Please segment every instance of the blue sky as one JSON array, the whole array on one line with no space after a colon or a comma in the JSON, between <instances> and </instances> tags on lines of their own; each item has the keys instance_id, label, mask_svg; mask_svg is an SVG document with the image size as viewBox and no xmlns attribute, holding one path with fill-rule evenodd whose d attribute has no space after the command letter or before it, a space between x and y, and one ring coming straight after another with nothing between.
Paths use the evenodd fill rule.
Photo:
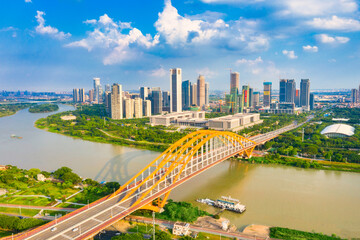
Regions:
<instances>
[{"instance_id":1,"label":"blue sky","mask_svg":"<svg viewBox=\"0 0 360 240\"><path fill-rule=\"evenodd\" d=\"M256 89L261 90L263 81L272 81L274 90L278 88L279 78L295 78L298 84L301 78L310 78L312 89L329 88L353 88L360 84L360 25L359 2L354 0L187 0L158 0L121 1L109 0L98 1L92 0L1 0L0 7L0 90L26 90L41 91L45 90L66 91L79 87L91 89L93 77L100 77L102 84L121 83L124 89L137 89L141 86L159 87L169 90L169 69L175 67L183 68L183 80L196 81L198 74L204 74L212 90L229 90L229 69L239 72L241 84L249 84Z\"/></svg>"}]
</instances>

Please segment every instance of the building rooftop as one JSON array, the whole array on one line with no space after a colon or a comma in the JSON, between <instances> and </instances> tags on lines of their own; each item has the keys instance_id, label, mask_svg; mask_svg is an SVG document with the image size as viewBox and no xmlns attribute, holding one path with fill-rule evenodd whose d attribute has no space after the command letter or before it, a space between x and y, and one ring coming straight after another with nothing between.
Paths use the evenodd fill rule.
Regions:
<instances>
[{"instance_id":1,"label":"building rooftop","mask_svg":"<svg viewBox=\"0 0 360 240\"><path fill-rule=\"evenodd\" d=\"M335 124L328 126L321 131L321 135L322 133L324 135L333 133L340 134L348 136L350 136L354 135L354 127L351 126L346 124Z\"/></svg>"}]
</instances>

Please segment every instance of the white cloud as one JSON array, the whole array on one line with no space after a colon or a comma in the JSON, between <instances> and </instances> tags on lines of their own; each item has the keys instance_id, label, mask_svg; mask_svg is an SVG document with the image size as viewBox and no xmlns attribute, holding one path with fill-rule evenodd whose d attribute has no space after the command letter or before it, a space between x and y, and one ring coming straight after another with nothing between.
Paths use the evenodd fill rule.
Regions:
<instances>
[{"instance_id":1,"label":"white cloud","mask_svg":"<svg viewBox=\"0 0 360 240\"><path fill-rule=\"evenodd\" d=\"M167 69L166 71L162 66L156 69L152 70L151 70L149 75L155 77L163 77L167 75L168 73Z\"/></svg>"},{"instance_id":2,"label":"white cloud","mask_svg":"<svg viewBox=\"0 0 360 240\"><path fill-rule=\"evenodd\" d=\"M287 56L289 59L296 59L299 57L297 56L296 56L294 51L292 50L284 50L282 51L283 55Z\"/></svg>"},{"instance_id":3,"label":"white cloud","mask_svg":"<svg viewBox=\"0 0 360 240\"><path fill-rule=\"evenodd\" d=\"M236 64L242 64L255 65L259 63L262 63L263 61L261 57L260 56L254 60L251 60L243 58L236 61Z\"/></svg>"},{"instance_id":4,"label":"white cloud","mask_svg":"<svg viewBox=\"0 0 360 240\"><path fill-rule=\"evenodd\" d=\"M102 15L98 20L86 20L85 23L94 25L94 30L88 33L88 37L65 45L68 47L79 47L86 48L89 52L96 48L105 50L105 55L102 62L106 65L121 63L128 60L134 59L143 53L139 49L145 50L155 46L159 43L159 37L157 34L153 39L149 34L143 35L141 31L136 28L132 28L130 23L115 22L106 14ZM131 30L126 35L121 31L127 28Z\"/></svg>"},{"instance_id":5,"label":"white cloud","mask_svg":"<svg viewBox=\"0 0 360 240\"><path fill-rule=\"evenodd\" d=\"M211 70L207 67L204 67L206 68L198 69L196 70L197 74L202 75L206 78L210 78L210 79L216 76L217 74L217 73Z\"/></svg>"},{"instance_id":6,"label":"white cloud","mask_svg":"<svg viewBox=\"0 0 360 240\"><path fill-rule=\"evenodd\" d=\"M357 11L357 4L355 0L325 0L327 1L321 0L280 0L276 2L278 2L286 8L283 13L289 15L293 14L301 16L315 16L331 14L338 13L348 13Z\"/></svg>"},{"instance_id":7,"label":"white cloud","mask_svg":"<svg viewBox=\"0 0 360 240\"><path fill-rule=\"evenodd\" d=\"M155 24L155 26L161 38L168 44L175 48L190 46L211 46L234 50L244 50L250 52L254 52L261 51L267 48L269 44L266 36L257 31L259 23L255 21L246 20L241 18L239 20L228 22L228 23L221 19L208 18L208 20L199 19L199 14L196 19L192 16L183 17L179 14L176 8L171 5L171 1L167 0L163 11L159 13L159 17Z\"/></svg>"},{"instance_id":8,"label":"white cloud","mask_svg":"<svg viewBox=\"0 0 360 240\"><path fill-rule=\"evenodd\" d=\"M54 38L59 39L61 40L71 36L71 34L69 33L65 33L61 31L60 31L56 28L49 26L45 26L45 20L43 16L45 15L45 13L41 11L37 11L37 15L34 17L37 19L38 25L35 29L38 34L44 35L48 35Z\"/></svg>"},{"instance_id":9,"label":"white cloud","mask_svg":"<svg viewBox=\"0 0 360 240\"><path fill-rule=\"evenodd\" d=\"M303 46L303 50L307 52L318 52L318 47L317 46L313 46L307 45L308 46Z\"/></svg>"},{"instance_id":10,"label":"white cloud","mask_svg":"<svg viewBox=\"0 0 360 240\"><path fill-rule=\"evenodd\" d=\"M32 3L32 0L25 0L26 3Z\"/></svg>"},{"instance_id":11,"label":"white cloud","mask_svg":"<svg viewBox=\"0 0 360 240\"><path fill-rule=\"evenodd\" d=\"M328 62L333 63L337 62L336 61L336 59L329 59Z\"/></svg>"},{"instance_id":12,"label":"white cloud","mask_svg":"<svg viewBox=\"0 0 360 240\"><path fill-rule=\"evenodd\" d=\"M357 20L349 18L342 18L335 15L334 15L330 18L315 18L311 21L308 22L308 25L318 29L334 30L351 31L359 31L360 29L360 22Z\"/></svg>"},{"instance_id":13,"label":"white cloud","mask_svg":"<svg viewBox=\"0 0 360 240\"><path fill-rule=\"evenodd\" d=\"M317 40L318 41L322 43L329 44L343 44L347 43L350 39L346 37L336 36L333 37L326 34L319 34L315 36Z\"/></svg>"}]
</instances>

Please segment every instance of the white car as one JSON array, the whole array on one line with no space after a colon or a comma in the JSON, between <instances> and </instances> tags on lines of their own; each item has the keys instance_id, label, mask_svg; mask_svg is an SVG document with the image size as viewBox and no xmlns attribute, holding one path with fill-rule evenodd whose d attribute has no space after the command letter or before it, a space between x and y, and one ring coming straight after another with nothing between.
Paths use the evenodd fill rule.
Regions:
<instances>
[{"instance_id":1,"label":"white car","mask_svg":"<svg viewBox=\"0 0 360 240\"><path fill-rule=\"evenodd\" d=\"M58 230L56 229L58 228L54 227L50 229L52 230L50 231L53 231Z\"/></svg>"},{"instance_id":2,"label":"white car","mask_svg":"<svg viewBox=\"0 0 360 240\"><path fill-rule=\"evenodd\" d=\"M73 232L79 231L78 230L77 226L76 228L72 229Z\"/></svg>"}]
</instances>

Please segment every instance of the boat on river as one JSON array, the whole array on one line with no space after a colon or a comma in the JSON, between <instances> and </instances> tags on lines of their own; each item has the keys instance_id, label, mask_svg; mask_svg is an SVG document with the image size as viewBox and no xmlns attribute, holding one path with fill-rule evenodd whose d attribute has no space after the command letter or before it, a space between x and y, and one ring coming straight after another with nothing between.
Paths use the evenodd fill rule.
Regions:
<instances>
[{"instance_id":1,"label":"boat on river","mask_svg":"<svg viewBox=\"0 0 360 240\"><path fill-rule=\"evenodd\" d=\"M231 198L230 196L228 197L222 196L221 199L213 200L207 198L203 199L198 199L195 201L202 203L219 208L226 210L232 211L238 213L242 213L246 210L246 206L240 203L241 202L237 199Z\"/></svg>"},{"instance_id":2,"label":"boat on river","mask_svg":"<svg viewBox=\"0 0 360 240\"><path fill-rule=\"evenodd\" d=\"M12 134L10 137L13 138L20 139L24 138L23 137L15 135L16 134Z\"/></svg>"}]
</instances>

